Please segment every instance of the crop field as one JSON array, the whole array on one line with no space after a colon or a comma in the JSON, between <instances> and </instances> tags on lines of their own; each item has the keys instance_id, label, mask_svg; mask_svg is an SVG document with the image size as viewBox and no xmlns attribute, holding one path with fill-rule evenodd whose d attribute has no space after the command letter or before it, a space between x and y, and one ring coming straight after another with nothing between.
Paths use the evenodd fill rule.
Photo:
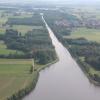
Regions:
<instances>
[{"instance_id":1,"label":"crop field","mask_svg":"<svg viewBox=\"0 0 100 100\"><path fill-rule=\"evenodd\" d=\"M29 69L30 71L30 66L31 68L33 61L32 63L32 59L0 59L0 100L6 100L6 98L10 96L14 93L15 93L19 90L25 87L32 81L33 77L34 72L32 75L31 73L30 75Z\"/></svg>"},{"instance_id":2,"label":"crop field","mask_svg":"<svg viewBox=\"0 0 100 100\"><path fill-rule=\"evenodd\" d=\"M91 29L83 28L79 28L75 30L74 29L70 36L64 36L64 38L78 38L83 37L89 40L93 41L100 42L100 30L98 29Z\"/></svg>"}]
</instances>

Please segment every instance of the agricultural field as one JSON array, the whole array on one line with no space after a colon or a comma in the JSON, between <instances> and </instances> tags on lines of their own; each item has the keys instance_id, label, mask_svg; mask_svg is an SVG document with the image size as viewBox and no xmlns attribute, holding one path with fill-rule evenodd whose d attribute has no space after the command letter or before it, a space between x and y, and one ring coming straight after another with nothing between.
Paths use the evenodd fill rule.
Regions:
<instances>
[{"instance_id":1,"label":"agricultural field","mask_svg":"<svg viewBox=\"0 0 100 100\"><path fill-rule=\"evenodd\" d=\"M18 10L14 10L13 7L10 11L9 9L4 10L0 10L0 88L0 100L15 100L16 97L18 100L20 99L27 94L33 89L34 89L38 76L39 71L47 66L57 59L54 47L53 48L52 42L50 38L47 30L40 14L35 13L24 10L25 11ZM34 62L33 60L34 58Z\"/></svg>"},{"instance_id":2,"label":"agricultural field","mask_svg":"<svg viewBox=\"0 0 100 100\"><path fill-rule=\"evenodd\" d=\"M93 41L100 42L100 30L98 29L93 29L83 28L80 28L73 30L70 36L64 36L64 38L74 38L72 39L84 37L85 38L88 40Z\"/></svg>"},{"instance_id":3,"label":"agricultural field","mask_svg":"<svg viewBox=\"0 0 100 100\"><path fill-rule=\"evenodd\" d=\"M29 85L29 84L32 80L34 76L34 72L33 74L30 74L30 69L33 63L34 63L32 59L0 59L0 88L1 86L0 91L0 100L6 100L6 98L17 92L19 90L23 88L24 88Z\"/></svg>"},{"instance_id":4,"label":"agricultural field","mask_svg":"<svg viewBox=\"0 0 100 100\"><path fill-rule=\"evenodd\" d=\"M14 25L14 24L10 26L11 25L6 24L8 21L8 19L18 19L23 18L21 19L26 18L31 18L33 15L33 13L26 14L28 13L24 12L19 12L13 13L15 12L10 12L10 13L5 10L0 10L0 34L4 34L6 29L13 29L18 31L22 33L22 35L27 33L28 31L32 31L32 29L37 28L39 28L37 26L33 26L32 24L32 26L26 25L20 25L22 24L18 25ZM39 29L41 27L40 25ZM17 13L19 14L16 14Z\"/></svg>"}]
</instances>

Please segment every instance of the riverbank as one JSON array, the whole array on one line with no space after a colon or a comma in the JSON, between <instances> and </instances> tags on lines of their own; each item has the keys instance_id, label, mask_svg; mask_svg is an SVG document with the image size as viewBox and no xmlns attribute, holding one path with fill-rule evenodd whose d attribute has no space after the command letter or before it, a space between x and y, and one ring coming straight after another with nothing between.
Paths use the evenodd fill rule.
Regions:
<instances>
[{"instance_id":1,"label":"riverbank","mask_svg":"<svg viewBox=\"0 0 100 100\"><path fill-rule=\"evenodd\" d=\"M100 86L100 82L96 81L95 82L95 78L93 74L89 72L89 66L91 66L79 59L75 61L79 64L80 67L83 71L91 83L92 83L97 86Z\"/></svg>"},{"instance_id":2,"label":"riverbank","mask_svg":"<svg viewBox=\"0 0 100 100\"><path fill-rule=\"evenodd\" d=\"M58 61L60 60L57 58L56 59L56 60L49 63L45 65L42 65L39 69L38 66L36 70L35 68L32 74L34 76L32 80L29 85L22 89L18 91L10 97L7 98L7 100L20 100L26 96L32 91L33 91L37 83L39 75L39 72L44 69L57 62ZM37 66L36 64L35 66Z\"/></svg>"},{"instance_id":3,"label":"riverbank","mask_svg":"<svg viewBox=\"0 0 100 100\"><path fill-rule=\"evenodd\" d=\"M87 77L91 83L95 85L96 86L100 86L100 82L97 82L99 81L95 79L98 78L94 76L97 75L93 73L89 70L93 69L94 71L95 72L96 72L95 69L91 68L93 67L87 63L83 60L78 57L78 55L77 55L70 50L70 48L69 48L64 45L68 50L71 54L71 55L73 58L77 63L81 69Z\"/></svg>"}]
</instances>

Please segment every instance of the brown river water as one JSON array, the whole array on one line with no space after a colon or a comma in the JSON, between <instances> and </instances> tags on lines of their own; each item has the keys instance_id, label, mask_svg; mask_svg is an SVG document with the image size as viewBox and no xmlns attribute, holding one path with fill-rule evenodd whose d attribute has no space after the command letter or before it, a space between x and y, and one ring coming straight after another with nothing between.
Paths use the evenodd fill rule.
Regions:
<instances>
[{"instance_id":1,"label":"brown river water","mask_svg":"<svg viewBox=\"0 0 100 100\"><path fill-rule=\"evenodd\" d=\"M26 96L23 100L100 100L100 87L95 86L91 83L90 83L88 79L82 71L79 66L71 56L69 52L58 40L52 31L46 23L44 19L43 19L49 32L50 36L52 40L52 42L55 47L56 52L59 58L59 61L56 63L45 69L40 72L40 74L36 87L30 94Z\"/></svg>"}]
</instances>

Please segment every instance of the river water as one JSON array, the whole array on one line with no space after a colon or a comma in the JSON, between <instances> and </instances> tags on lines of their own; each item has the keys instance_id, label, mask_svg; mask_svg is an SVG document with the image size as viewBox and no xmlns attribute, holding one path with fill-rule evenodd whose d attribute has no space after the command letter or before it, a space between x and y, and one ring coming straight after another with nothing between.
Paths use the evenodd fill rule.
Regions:
<instances>
[{"instance_id":1,"label":"river water","mask_svg":"<svg viewBox=\"0 0 100 100\"><path fill-rule=\"evenodd\" d=\"M55 47L56 52L59 58L59 61L56 63L52 65L48 68L45 68L47 69L41 71L40 74L36 87L30 94L23 99L24 100L100 100L100 88L96 86L95 86L89 82L88 78L86 77L82 71L79 66L71 56L69 52L57 39L52 31L46 23L45 21L45 23L47 28L49 32L50 36L52 40L52 42Z\"/></svg>"}]
</instances>

